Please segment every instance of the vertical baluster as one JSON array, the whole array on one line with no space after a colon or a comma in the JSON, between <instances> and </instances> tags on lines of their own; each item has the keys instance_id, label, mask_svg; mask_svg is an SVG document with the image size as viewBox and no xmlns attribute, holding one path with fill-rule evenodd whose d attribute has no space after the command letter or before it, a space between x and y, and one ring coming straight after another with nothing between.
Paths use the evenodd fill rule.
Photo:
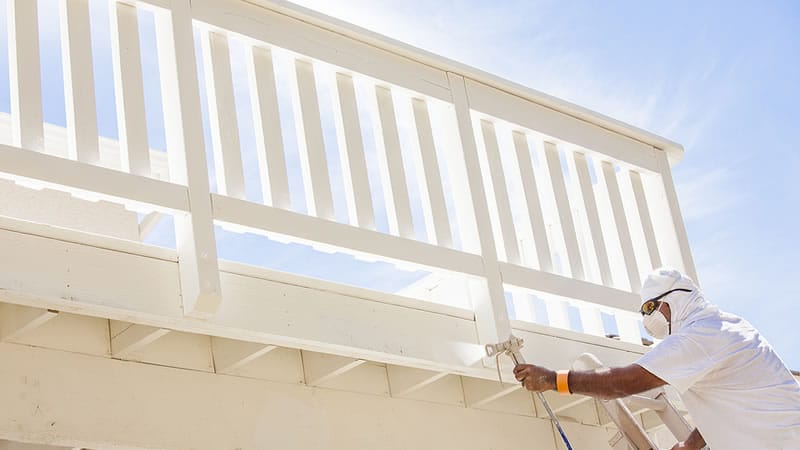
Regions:
<instances>
[{"instance_id":1,"label":"vertical baluster","mask_svg":"<svg viewBox=\"0 0 800 450\"><path fill-rule=\"evenodd\" d=\"M310 215L329 220L335 220L331 187L327 161L323 138L321 120L313 66L310 61L295 60L296 82L293 93L295 120L297 131L298 144L308 211Z\"/></svg>"},{"instance_id":2,"label":"vertical baluster","mask_svg":"<svg viewBox=\"0 0 800 450\"><path fill-rule=\"evenodd\" d=\"M553 272L552 257L543 216L540 197L532 164L530 151L525 134L515 130L512 134L516 156L521 178L528 215L531 225L540 271Z\"/></svg>"},{"instance_id":3,"label":"vertical baluster","mask_svg":"<svg viewBox=\"0 0 800 450\"><path fill-rule=\"evenodd\" d=\"M655 153L659 169L657 174L643 178L642 181L647 193L647 197L650 203L654 231L657 237L658 248L663 264L678 268L697 281L697 275L680 209L666 152L659 151Z\"/></svg>"},{"instance_id":4,"label":"vertical baluster","mask_svg":"<svg viewBox=\"0 0 800 450\"><path fill-rule=\"evenodd\" d=\"M209 115L218 192L223 195L244 199L246 198L244 178L240 149L239 134L230 63L230 55L228 41L226 36L216 32L211 31L204 33L202 44L209 109Z\"/></svg>"},{"instance_id":5,"label":"vertical baluster","mask_svg":"<svg viewBox=\"0 0 800 450\"><path fill-rule=\"evenodd\" d=\"M481 128L484 140L491 181L496 202L500 228L506 256L508 262L515 264L521 264L518 240L514 225L508 193L506 180L500 155L494 124L485 120L481 120Z\"/></svg>"},{"instance_id":6,"label":"vertical baluster","mask_svg":"<svg viewBox=\"0 0 800 450\"><path fill-rule=\"evenodd\" d=\"M94 164L98 163L100 158L96 110L88 0L60 0L61 37L68 144L68 154L71 159Z\"/></svg>"},{"instance_id":7,"label":"vertical baluster","mask_svg":"<svg viewBox=\"0 0 800 450\"><path fill-rule=\"evenodd\" d=\"M592 240L599 265L602 283L607 286L613 286L610 265L605 241L602 232L598 211L588 167L586 156L583 153L575 152L574 157L579 182L587 214Z\"/></svg>"},{"instance_id":8,"label":"vertical baluster","mask_svg":"<svg viewBox=\"0 0 800 450\"><path fill-rule=\"evenodd\" d=\"M661 258L658 248L649 208L642 183L641 176L637 171L631 170L629 173L635 199L639 213L640 220L643 228L646 243L650 259L651 268L657 268L661 266Z\"/></svg>"},{"instance_id":9,"label":"vertical baluster","mask_svg":"<svg viewBox=\"0 0 800 450\"><path fill-rule=\"evenodd\" d=\"M179 214L175 216L175 227L182 302L184 313L192 317L207 318L215 313L221 300L221 291L211 205L200 102L189 0L172 0L172 10L158 10L155 15L155 23L165 131L171 182L187 185L192 214Z\"/></svg>"},{"instance_id":10,"label":"vertical baluster","mask_svg":"<svg viewBox=\"0 0 800 450\"><path fill-rule=\"evenodd\" d=\"M558 152L556 145L549 142L544 142L544 148L552 186L554 194L560 223L564 238L567 251L567 259L568 259L572 277L583 280L585 276L578 244L577 236L563 174Z\"/></svg>"},{"instance_id":11,"label":"vertical baluster","mask_svg":"<svg viewBox=\"0 0 800 450\"><path fill-rule=\"evenodd\" d=\"M283 209L291 209L291 204L280 117L275 76L271 51L266 48L253 46L246 60L250 90L252 98L251 104L254 120L257 156L259 164L263 201L267 205Z\"/></svg>"},{"instance_id":12,"label":"vertical baluster","mask_svg":"<svg viewBox=\"0 0 800 450\"><path fill-rule=\"evenodd\" d=\"M632 240L623 206L623 204L616 173L613 164L607 161L602 161L602 169L606 183L615 223L622 251L631 291L635 293L639 292L641 282L635 258Z\"/></svg>"},{"instance_id":13,"label":"vertical baluster","mask_svg":"<svg viewBox=\"0 0 800 450\"><path fill-rule=\"evenodd\" d=\"M121 166L124 171L138 175L150 176L151 171L146 122L137 12L136 7L123 3L114 2L110 11L111 41L114 70L116 107L121 155Z\"/></svg>"},{"instance_id":14,"label":"vertical baluster","mask_svg":"<svg viewBox=\"0 0 800 450\"><path fill-rule=\"evenodd\" d=\"M7 14L9 45L9 70L12 135L12 145L36 151L44 151L42 107L41 78L40 70L37 2L29 0L7 0Z\"/></svg>"},{"instance_id":15,"label":"vertical baluster","mask_svg":"<svg viewBox=\"0 0 800 450\"><path fill-rule=\"evenodd\" d=\"M548 316L548 322L550 326L567 330L571 329L568 308L568 303L558 299L548 298L545 301L546 308Z\"/></svg>"},{"instance_id":16,"label":"vertical baluster","mask_svg":"<svg viewBox=\"0 0 800 450\"><path fill-rule=\"evenodd\" d=\"M335 76L334 99L334 115L336 124L345 190L350 225L376 230L375 217L367 169L355 91L353 80L350 75L337 72Z\"/></svg>"},{"instance_id":17,"label":"vertical baluster","mask_svg":"<svg viewBox=\"0 0 800 450\"><path fill-rule=\"evenodd\" d=\"M442 183L441 173L436 153L427 101L419 98L413 98L412 104L419 145L417 149L417 171L420 187L427 232L429 239L433 244L453 248L453 242Z\"/></svg>"},{"instance_id":18,"label":"vertical baluster","mask_svg":"<svg viewBox=\"0 0 800 450\"><path fill-rule=\"evenodd\" d=\"M409 197L404 169L395 113L391 92L388 88L381 86L376 86L375 90L379 120L375 121L375 136L383 183L383 188L389 224L390 232L406 238L414 238L413 224Z\"/></svg>"},{"instance_id":19,"label":"vertical baluster","mask_svg":"<svg viewBox=\"0 0 800 450\"><path fill-rule=\"evenodd\" d=\"M515 319L518 320L534 323L536 322L536 315L532 300L530 295L526 293L517 291L513 291L511 294L515 313Z\"/></svg>"},{"instance_id":20,"label":"vertical baluster","mask_svg":"<svg viewBox=\"0 0 800 450\"><path fill-rule=\"evenodd\" d=\"M582 304L578 307L582 326L584 333L597 336L605 336L605 330L601 314L598 308L590 304Z\"/></svg>"}]
</instances>

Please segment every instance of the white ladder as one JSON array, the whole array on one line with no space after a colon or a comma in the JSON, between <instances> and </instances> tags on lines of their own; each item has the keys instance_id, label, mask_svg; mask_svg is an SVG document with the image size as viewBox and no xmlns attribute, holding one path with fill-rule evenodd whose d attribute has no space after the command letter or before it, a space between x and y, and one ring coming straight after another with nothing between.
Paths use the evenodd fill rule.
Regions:
<instances>
[{"instance_id":1,"label":"white ladder","mask_svg":"<svg viewBox=\"0 0 800 450\"><path fill-rule=\"evenodd\" d=\"M659 388L640 395L635 395L622 399L605 400L597 399L598 403L604 408L619 430L609 442L610 447L615 450L658 450L646 432L636 420L630 411L629 406L637 409L646 408L655 412L673 435L679 441L686 440L693 429L666 396L663 388ZM572 370L592 370L605 367L596 356L585 352L572 363Z\"/></svg>"}]
</instances>

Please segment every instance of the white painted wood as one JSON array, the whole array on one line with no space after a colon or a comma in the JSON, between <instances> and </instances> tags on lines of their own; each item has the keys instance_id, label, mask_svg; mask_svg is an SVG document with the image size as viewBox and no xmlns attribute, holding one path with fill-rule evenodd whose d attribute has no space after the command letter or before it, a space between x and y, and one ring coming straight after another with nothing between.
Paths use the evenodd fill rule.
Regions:
<instances>
[{"instance_id":1,"label":"white painted wood","mask_svg":"<svg viewBox=\"0 0 800 450\"><path fill-rule=\"evenodd\" d=\"M213 31L202 32L202 48L209 116L217 186L217 190L220 194L242 199L246 198L240 146L239 133L231 70L228 40L226 35Z\"/></svg>"},{"instance_id":2,"label":"white painted wood","mask_svg":"<svg viewBox=\"0 0 800 450\"><path fill-rule=\"evenodd\" d=\"M623 161L631 165L653 171L657 170L654 154L658 151L651 146L630 138L604 127L599 127L587 121L579 119L574 116L512 94L506 91L471 80L467 80L467 88L473 109L489 115L535 131L559 141L564 141L581 148L592 149L602 149L602 154L619 161Z\"/></svg>"},{"instance_id":3,"label":"white painted wood","mask_svg":"<svg viewBox=\"0 0 800 450\"><path fill-rule=\"evenodd\" d=\"M222 373L235 371L249 364L259 358L277 349L277 346L228 339L216 337L212 337L211 340L213 352L215 371L218 373Z\"/></svg>"},{"instance_id":4,"label":"white painted wood","mask_svg":"<svg viewBox=\"0 0 800 450\"><path fill-rule=\"evenodd\" d=\"M472 282L474 289L471 298L476 314L476 323L481 344L496 343L507 339L511 332L503 285L503 280L496 257L497 253L492 231L487 202L486 192L483 185L477 147L472 122L469 100L463 78L453 73L448 75L453 95L457 130L462 150L460 157L451 157L450 171L456 174L456 179L464 183L455 193L457 197L463 197L457 202L469 205L471 212L463 216L460 230L465 230L466 221L467 238L476 237L479 251L483 261L485 280Z\"/></svg>"},{"instance_id":5,"label":"white painted wood","mask_svg":"<svg viewBox=\"0 0 800 450\"><path fill-rule=\"evenodd\" d=\"M3 178L36 180L41 187L49 187L73 193L87 193L89 198L106 199L121 202L132 206L144 204L171 211L189 211L189 202L186 188L172 183L127 174L112 170L80 163L39 153L30 152L17 148L0 144L0 173Z\"/></svg>"},{"instance_id":6,"label":"white painted wood","mask_svg":"<svg viewBox=\"0 0 800 450\"><path fill-rule=\"evenodd\" d=\"M8 342L21 345L46 348L66 352L72 352L101 357L110 357L109 324L108 319L59 312L56 316L42 324L30 332L18 335Z\"/></svg>"},{"instance_id":7,"label":"white painted wood","mask_svg":"<svg viewBox=\"0 0 800 450\"><path fill-rule=\"evenodd\" d=\"M256 232L260 230L276 234L297 242L316 243L326 244L334 248L349 249L354 253L361 253L381 259L401 261L424 267L439 269L478 276L482 273L482 265L480 257L462 252L417 241L328 221L288 211L271 208L216 195L212 195L215 220L243 226Z\"/></svg>"},{"instance_id":8,"label":"white painted wood","mask_svg":"<svg viewBox=\"0 0 800 450\"><path fill-rule=\"evenodd\" d=\"M408 396L450 375L446 372L437 372L423 371L416 369L399 366L389 366L388 371L390 379L391 393L393 397L399 397Z\"/></svg>"},{"instance_id":9,"label":"white painted wood","mask_svg":"<svg viewBox=\"0 0 800 450\"><path fill-rule=\"evenodd\" d=\"M99 150L93 67L88 0L61 0L59 4L66 117L68 133L68 153L70 158L77 161L95 164L99 162Z\"/></svg>"},{"instance_id":10,"label":"white painted wood","mask_svg":"<svg viewBox=\"0 0 800 450\"><path fill-rule=\"evenodd\" d=\"M559 275L522 267L505 263L499 263L504 282L510 285L528 289L599 304L624 310L637 311L640 303L638 295L627 291L570 278Z\"/></svg>"},{"instance_id":11,"label":"white painted wood","mask_svg":"<svg viewBox=\"0 0 800 450\"><path fill-rule=\"evenodd\" d=\"M94 202L76 198L66 192L44 189L39 190L23 187L8 180L0 180L0 196L3 200L0 204L0 216L17 219L17 223L22 223L27 226L43 224L53 227L60 227L76 229L84 232L131 240L138 240L137 217L135 213L118 204L105 201Z\"/></svg>"},{"instance_id":12,"label":"white painted wood","mask_svg":"<svg viewBox=\"0 0 800 450\"><path fill-rule=\"evenodd\" d=\"M214 373L214 368L210 337L206 335L171 331L149 344L133 351L126 352L120 359L158 365L209 373Z\"/></svg>"},{"instance_id":13,"label":"white painted wood","mask_svg":"<svg viewBox=\"0 0 800 450\"><path fill-rule=\"evenodd\" d=\"M28 0L6 0L6 18L8 30L8 67L9 71L12 145L36 151L44 151L44 134L43 127L39 35L38 25L37 2Z\"/></svg>"},{"instance_id":14,"label":"white painted wood","mask_svg":"<svg viewBox=\"0 0 800 450\"><path fill-rule=\"evenodd\" d=\"M31 308L17 305L0 303L0 342L17 339L17 338L35 330L58 315L60 313L55 310Z\"/></svg>"},{"instance_id":15,"label":"white painted wood","mask_svg":"<svg viewBox=\"0 0 800 450\"><path fill-rule=\"evenodd\" d=\"M279 110L276 83L271 51L267 47L253 46L246 60L251 97L251 103L255 127L256 149L259 164L263 202L267 205L285 209L291 209L291 202L282 134L281 120Z\"/></svg>"},{"instance_id":16,"label":"white painted wood","mask_svg":"<svg viewBox=\"0 0 800 450\"><path fill-rule=\"evenodd\" d=\"M383 187L384 198L390 233L396 235L411 239L415 237L407 183L404 169L393 99L389 88L382 86L375 86L376 110L376 120L373 120L377 152Z\"/></svg>"},{"instance_id":17,"label":"white painted wood","mask_svg":"<svg viewBox=\"0 0 800 450\"><path fill-rule=\"evenodd\" d=\"M514 335L524 340L525 344L522 350L524 359L546 367L566 369L571 367L576 358L587 352L594 354L605 362L610 367L627 365L636 361L647 350L644 346L598 336L594 336L566 329L556 329L543 325L525 322L513 321ZM510 373L513 367L511 360L507 358L503 363L503 367ZM558 352L546 350L558 347Z\"/></svg>"},{"instance_id":18,"label":"white painted wood","mask_svg":"<svg viewBox=\"0 0 800 450\"><path fill-rule=\"evenodd\" d=\"M453 241L442 184L442 177L436 153L428 105L424 99L418 98L412 98L412 106L418 139L418 146L415 150L417 173L423 212L429 241L433 244L453 248Z\"/></svg>"},{"instance_id":19,"label":"white painted wood","mask_svg":"<svg viewBox=\"0 0 800 450\"><path fill-rule=\"evenodd\" d=\"M296 82L293 91L295 122L308 214L328 220L335 220L331 188L322 130L319 106L315 82L313 64L309 61L297 59L295 63Z\"/></svg>"},{"instance_id":20,"label":"white painted wood","mask_svg":"<svg viewBox=\"0 0 800 450\"><path fill-rule=\"evenodd\" d=\"M553 272L553 265L551 251L544 222L541 201L532 164L530 151L525 133L514 130L512 136L515 148L516 162L519 169L528 216L531 226L540 271Z\"/></svg>"},{"instance_id":21,"label":"white painted wood","mask_svg":"<svg viewBox=\"0 0 800 450\"><path fill-rule=\"evenodd\" d=\"M507 262L514 264L521 264L520 251L508 194L508 189L500 155L494 124L486 120L481 120L480 122L486 154L494 198L497 210L500 229Z\"/></svg>"},{"instance_id":22,"label":"white painted wood","mask_svg":"<svg viewBox=\"0 0 800 450\"><path fill-rule=\"evenodd\" d=\"M578 306L583 332L595 336L603 336L606 334L600 310L594 305L587 303Z\"/></svg>"},{"instance_id":23,"label":"white painted wood","mask_svg":"<svg viewBox=\"0 0 800 450\"><path fill-rule=\"evenodd\" d=\"M306 359L304 357L304 366L307 370L306 375L306 384L310 386L319 386L325 384L333 379L346 373L365 363L367 361L358 359L342 363L331 367L327 367L321 371L311 371Z\"/></svg>"},{"instance_id":24,"label":"white painted wood","mask_svg":"<svg viewBox=\"0 0 800 450\"><path fill-rule=\"evenodd\" d=\"M675 188L666 154L660 151L657 155L660 176L647 177L642 180L646 187L649 201L652 206L651 211L655 233L658 238L660 253L664 264L678 268L698 282L697 275L679 205Z\"/></svg>"},{"instance_id":25,"label":"white painted wood","mask_svg":"<svg viewBox=\"0 0 800 450\"><path fill-rule=\"evenodd\" d=\"M545 302L548 319L548 324L553 327L570 330L571 326L568 311L568 304L561 300L549 298L545 298Z\"/></svg>"},{"instance_id":26,"label":"white painted wood","mask_svg":"<svg viewBox=\"0 0 800 450\"><path fill-rule=\"evenodd\" d=\"M603 161L601 165L613 213L615 223L621 246L631 292L638 293L641 287L641 282L637 265L634 253L632 240L625 213L616 173L613 164L608 161Z\"/></svg>"},{"instance_id":27,"label":"white painted wood","mask_svg":"<svg viewBox=\"0 0 800 450\"><path fill-rule=\"evenodd\" d=\"M184 310L187 315L206 319L215 312L221 301L221 291L218 271L216 245L212 220L209 188L194 46L190 2L186 0L172 0L170 11L162 10L155 11L155 24L167 147L171 181L188 186L191 215L176 215L175 220L175 230L178 254L180 258L181 286Z\"/></svg>"},{"instance_id":28,"label":"white painted wood","mask_svg":"<svg viewBox=\"0 0 800 450\"><path fill-rule=\"evenodd\" d=\"M131 353L139 351L143 349L171 331L167 329L159 328L136 324L132 324L119 334L111 339L111 343L112 355L117 358L124 358Z\"/></svg>"},{"instance_id":29,"label":"white painted wood","mask_svg":"<svg viewBox=\"0 0 800 450\"><path fill-rule=\"evenodd\" d=\"M259 6L257 1L205 0L193 0L192 8L195 19L224 29L235 30L238 34L288 50L342 68L445 101L451 101L445 71L397 54L393 51L377 47L365 41L363 34L368 32L361 30L360 36L350 37L330 27L335 19L325 16L324 24L314 24L302 16L298 18L296 11L304 8L284 3L279 4L268 2L268 8Z\"/></svg>"},{"instance_id":30,"label":"white painted wood","mask_svg":"<svg viewBox=\"0 0 800 450\"><path fill-rule=\"evenodd\" d=\"M448 314L449 308L422 302L407 302L387 294L360 289L339 287L332 283L229 264L221 276L227 294L238 301L224 303L218 314L208 322L184 317L179 294L178 271L176 263L159 259L148 246L128 242L119 250L105 249L117 244L109 239L92 241L92 245L81 245L9 231L0 231L0 252L18 255L14 260L0 258L0 301L141 323L148 326L339 354L356 359L364 359L440 372L460 373L495 380L494 368L481 368L483 348L479 343L474 320ZM554 354L545 361L553 367L564 366L582 352L591 351L610 363L623 363L625 354L644 351L644 347L567 331L515 322L515 335L523 335L519 328L533 327L534 333L526 338L526 348L566 348L571 352ZM529 360L542 360L546 354L534 351ZM137 252L146 251L153 256L136 256Z\"/></svg>"},{"instance_id":31,"label":"white painted wood","mask_svg":"<svg viewBox=\"0 0 800 450\"><path fill-rule=\"evenodd\" d=\"M512 302L514 309L514 319L531 322L535 322L537 318L536 315L532 300L527 293L516 290L512 292Z\"/></svg>"},{"instance_id":32,"label":"white painted wood","mask_svg":"<svg viewBox=\"0 0 800 450\"><path fill-rule=\"evenodd\" d=\"M137 7L119 2L113 2L110 13L110 32L114 74L116 108L120 150L120 162L123 171L137 175L150 176L151 170L144 99L144 94L139 37Z\"/></svg>"},{"instance_id":33,"label":"white painted wood","mask_svg":"<svg viewBox=\"0 0 800 450\"><path fill-rule=\"evenodd\" d=\"M500 413L533 417L535 416L535 407L529 392L523 389L520 383L516 382L511 374L509 379L504 378L505 383L499 385L496 372L493 380L482 380L466 377L462 377L465 402L468 408L495 411ZM509 358L505 357L504 366L508 366L509 375L513 364Z\"/></svg>"},{"instance_id":34,"label":"white painted wood","mask_svg":"<svg viewBox=\"0 0 800 450\"><path fill-rule=\"evenodd\" d=\"M350 224L358 227L375 230L375 216L370 188L354 86L352 77L348 74L336 72L333 93L334 115L337 131L338 145L342 166L342 174L344 181L344 188Z\"/></svg>"},{"instance_id":35,"label":"white painted wood","mask_svg":"<svg viewBox=\"0 0 800 450\"><path fill-rule=\"evenodd\" d=\"M662 266L661 259L651 217L650 209L648 204L640 173L632 169L629 174L638 211L645 238L648 252L650 259L650 268L657 268Z\"/></svg>"},{"instance_id":36,"label":"white painted wood","mask_svg":"<svg viewBox=\"0 0 800 450\"><path fill-rule=\"evenodd\" d=\"M578 240L570 204L558 151L556 145L551 142L544 142L544 149L557 209L559 222L564 237L567 253L567 257L571 276L576 279L581 280L585 280L585 273L578 245Z\"/></svg>"},{"instance_id":37,"label":"white painted wood","mask_svg":"<svg viewBox=\"0 0 800 450\"><path fill-rule=\"evenodd\" d=\"M7 406L0 411L0 434L2 438L90 448L105 448L109 443L126 448L277 448L289 450L343 450L372 447L377 440L387 450L414 448L457 448L465 450L484 450L488 448L521 448L533 441L543 450L555 450L549 421L493 411L469 409L459 406L378 396L185 370L15 345L0 344L0 356L6 363L0 375L0 396ZM64 367L81 376L65 376ZM33 400L40 405L38 414Z\"/></svg>"},{"instance_id":38,"label":"white painted wood","mask_svg":"<svg viewBox=\"0 0 800 450\"><path fill-rule=\"evenodd\" d=\"M506 396L522 388L522 386L518 384L514 384L516 385L506 386L498 392L476 400L470 403L469 406L473 408L479 408L489 403Z\"/></svg>"},{"instance_id":39,"label":"white painted wood","mask_svg":"<svg viewBox=\"0 0 800 450\"><path fill-rule=\"evenodd\" d=\"M138 236L140 241L144 241L157 226L164 215L159 212L156 211L149 213L143 217L141 222L139 222L138 227Z\"/></svg>"},{"instance_id":40,"label":"white painted wood","mask_svg":"<svg viewBox=\"0 0 800 450\"><path fill-rule=\"evenodd\" d=\"M612 287L613 283L607 249L600 222L598 210L588 166L586 155L580 152L574 152L573 155L577 171L577 175L587 215L593 248L598 261L602 283L607 286Z\"/></svg>"}]
</instances>

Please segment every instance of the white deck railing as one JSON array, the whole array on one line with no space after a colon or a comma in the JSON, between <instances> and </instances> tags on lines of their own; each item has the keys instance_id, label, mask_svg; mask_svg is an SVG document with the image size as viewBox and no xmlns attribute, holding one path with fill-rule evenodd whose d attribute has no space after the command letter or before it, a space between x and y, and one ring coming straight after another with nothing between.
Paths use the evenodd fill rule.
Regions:
<instances>
[{"instance_id":1,"label":"white deck railing","mask_svg":"<svg viewBox=\"0 0 800 450\"><path fill-rule=\"evenodd\" d=\"M61 1L61 26L67 123L64 147L45 145L36 1L7 0L10 50L11 140L0 148L0 173L25 183L37 182L84 196L109 198L138 211L164 211L175 215L175 227L185 313L203 318L214 314L220 301L229 301L221 291L214 225L254 232L284 241L310 243L372 260L392 261L473 280L470 290L481 342L507 337L511 327L504 293L512 292L516 319L533 321L530 291L545 299L550 325L571 328L568 306L577 307L583 333L606 335L601 312L614 314L622 340L640 343L636 294L644 273L659 265L674 265L693 274L694 269L669 169L683 151L677 144L505 81L282 2L237 0L144 0L112 3L110 25L119 138L115 162L103 154L98 133L88 0ZM168 169L160 165L161 153L149 150L140 47L139 8L154 17ZM252 114L254 146L244 145L236 93L246 91ZM206 100L213 158L207 162L202 102ZM258 163L257 178L248 177L248 151ZM385 209L388 232L379 228L376 204ZM237 70L247 71L247 88L236 86ZM285 103L290 97L293 116L287 116ZM378 181L369 163L377 160Z\"/></svg>"}]
</instances>

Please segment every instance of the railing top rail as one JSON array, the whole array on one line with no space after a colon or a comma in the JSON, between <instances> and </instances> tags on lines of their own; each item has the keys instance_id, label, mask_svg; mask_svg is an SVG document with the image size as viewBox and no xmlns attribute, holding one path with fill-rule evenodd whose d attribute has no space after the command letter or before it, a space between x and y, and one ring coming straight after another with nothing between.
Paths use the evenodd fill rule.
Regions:
<instances>
[{"instance_id":1,"label":"railing top rail","mask_svg":"<svg viewBox=\"0 0 800 450\"><path fill-rule=\"evenodd\" d=\"M345 36L447 72L453 72L572 117L643 143L666 152L671 166L677 163L683 158L684 149L682 145L666 138L583 107L456 61L413 46L352 24L284 0L240 0L269 10Z\"/></svg>"}]
</instances>

